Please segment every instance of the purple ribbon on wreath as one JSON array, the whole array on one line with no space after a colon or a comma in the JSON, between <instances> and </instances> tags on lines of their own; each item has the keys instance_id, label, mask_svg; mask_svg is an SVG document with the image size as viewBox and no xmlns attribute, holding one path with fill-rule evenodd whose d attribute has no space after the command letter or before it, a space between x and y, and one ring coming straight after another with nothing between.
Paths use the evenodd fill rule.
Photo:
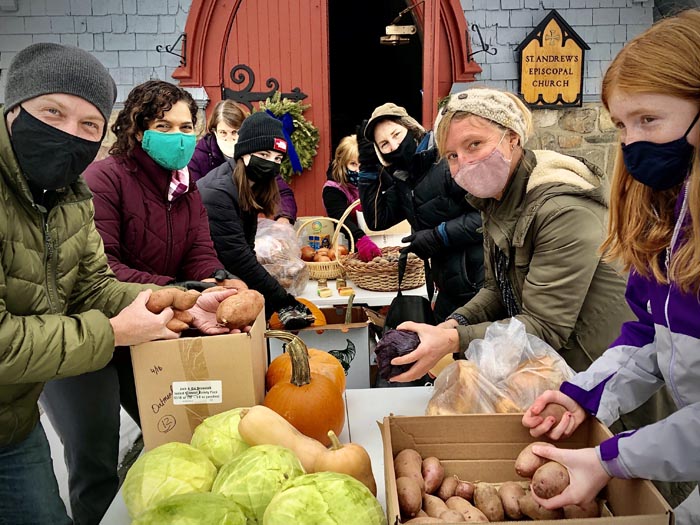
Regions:
<instances>
[{"instance_id":1,"label":"purple ribbon on wreath","mask_svg":"<svg viewBox=\"0 0 700 525\"><path fill-rule=\"evenodd\" d=\"M273 112L268 109L264 110L271 116L279 120L282 124L284 137L287 142L287 152L293 172L297 173L301 173L303 169L297 153L291 139L291 135L295 130L292 116L288 113L284 113L281 117L276 116Z\"/></svg>"}]
</instances>

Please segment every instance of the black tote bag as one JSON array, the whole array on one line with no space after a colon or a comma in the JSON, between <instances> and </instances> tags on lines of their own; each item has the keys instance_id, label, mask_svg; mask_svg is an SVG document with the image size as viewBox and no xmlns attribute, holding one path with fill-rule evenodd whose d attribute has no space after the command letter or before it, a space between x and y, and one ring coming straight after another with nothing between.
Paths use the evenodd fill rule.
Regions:
<instances>
[{"instance_id":1,"label":"black tote bag","mask_svg":"<svg viewBox=\"0 0 700 525\"><path fill-rule=\"evenodd\" d=\"M429 300L422 296L412 295L403 295L401 291L401 283L406 269L408 253L403 251L400 254L398 266L398 293L391 303L385 318L384 332L390 329L394 329L400 324L405 321L411 321L433 325L437 324L435 316L431 305L431 301L433 293L429 265L425 262L426 278Z\"/></svg>"}]
</instances>

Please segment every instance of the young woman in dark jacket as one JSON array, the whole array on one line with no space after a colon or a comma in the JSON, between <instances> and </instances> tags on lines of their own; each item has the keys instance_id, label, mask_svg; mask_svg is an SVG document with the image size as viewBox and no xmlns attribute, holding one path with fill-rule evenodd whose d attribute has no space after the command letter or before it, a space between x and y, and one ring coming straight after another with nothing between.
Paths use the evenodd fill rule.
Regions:
<instances>
[{"instance_id":1,"label":"young woman in dark jacket","mask_svg":"<svg viewBox=\"0 0 700 525\"><path fill-rule=\"evenodd\" d=\"M149 81L134 88L130 93L112 128L117 138L107 158L89 165L83 174L94 196L95 224L102 238L109 265L120 281L163 285L176 284L202 288L213 284L215 271L223 269L211 241L206 213L195 185L189 179L186 167L194 149L197 107L189 92L165 81ZM71 506L76 523L98 523L116 494L119 486L118 472L120 404L138 425L139 419L129 347L117 347L109 364L102 370L46 383L41 401L64 445L68 469ZM245 283L237 281L237 287L245 289Z\"/></svg>"},{"instance_id":2,"label":"young woman in dark jacket","mask_svg":"<svg viewBox=\"0 0 700 525\"><path fill-rule=\"evenodd\" d=\"M277 310L283 324L290 330L307 326L313 321L310 311L283 288L278 282L257 260L254 249L259 215L274 216L279 203L279 193L275 180L279 173L280 165L287 151L287 144L283 135L281 122L264 112L256 112L246 119L240 129L233 159L230 159L197 182L198 187L208 214L212 239L219 257L228 271L234 271L251 288L264 294L268 318Z\"/></svg>"},{"instance_id":3,"label":"young woman in dark jacket","mask_svg":"<svg viewBox=\"0 0 700 525\"><path fill-rule=\"evenodd\" d=\"M248 114L241 107L231 100L221 100L215 105L207 125L207 133L198 141L193 155L188 165L191 178L195 182L234 156L235 145L238 139L238 132L244 120ZM297 206L292 188L285 181L279 174L276 181L280 195L280 203L278 211L274 217L275 221L281 219L293 224L296 220L297 214Z\"/></svg>"},{"instance_id":4,"label":"young woman in dark jacket","mask_svg":"<svg viewBox=\"0 0 700 525\"><path fill-rule=\"evenodd\" d=\"M402 240L410 243L408 250L425 260L430 260L432 280L438 291L435 312L438 321L442 321L457 308L469 301L483 284L484 275L483 258L483 240L480 213L465 201L466 192L456 185L444 160L439 160L432 133L427 131L401 107L390 102L376 108L358 136L360 169L359 188L364 217L369 228L375 230L386 229L406 219L412 227L413 234Z\"/></svg>"}]
</instances>

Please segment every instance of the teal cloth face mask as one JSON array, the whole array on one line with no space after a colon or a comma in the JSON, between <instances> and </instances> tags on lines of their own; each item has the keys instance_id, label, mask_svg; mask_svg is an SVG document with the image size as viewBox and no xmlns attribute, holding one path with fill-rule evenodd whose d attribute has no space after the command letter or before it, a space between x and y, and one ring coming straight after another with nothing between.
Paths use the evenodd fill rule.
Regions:
<instances>
[{"instance_id":1,"label":"teal cloth face mask","mask_svg":"<svg viewBox=\"0 0 700 525\"><path fill-rule=\"evenodd\" d=\"M154 130L146 130L143 135L142 143L141 144L144 151L156 162L163 167L170 170L179 170L187 166L193 155L196 144L196 135L178 132L168 133L159 132Z\"/></svg>"}]
</instances>

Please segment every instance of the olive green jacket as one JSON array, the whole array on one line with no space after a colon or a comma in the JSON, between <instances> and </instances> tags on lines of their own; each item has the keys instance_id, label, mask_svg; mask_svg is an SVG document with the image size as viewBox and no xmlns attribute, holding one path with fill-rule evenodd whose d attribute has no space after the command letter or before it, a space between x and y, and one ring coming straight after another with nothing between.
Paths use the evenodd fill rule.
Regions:
<instances>
[{"instance_id":1,"label":"olive green jacket","mask_svg":"<svg viewBox=\"0 0 700 525\"><path fill-rule=\"evenodd\" d=\"M57 193L56 201L49 211L35 203L12 149L4 117L0 117L0 238L2 245L0 252L0 447L19 442L24 439L37 423L39 416L37 401L45 381L100 369L108 363L114 350L114 335L109 320L132 301L145 286L118 282L108 266L101 238L95 227L92 196L82 177L67 189Z\"/></svg>"},{"instance_id":2,"label":"olive green jacket","mask_svg":"<svg viewBox=\"0 0 700 525\"><path fill-rule=\"evenodd\" d=\"M465 317L469 324L458 327L461 356L473 339L483 339L489 323L508 317L494 274L495 246L509 256L508 277L521 313L515 317L524 324L528 333L535 335L559 351L573 369L584 370L594 359L602 354L617 336L622 323L634 318L625 300L626 277L600 258L599 248L606 235L608 192L603 175L599 169L585 161L550 151L526 151L501 200L467 197L471 204L482 211L485 255L485 284L475 297L455 312Z\"/></svg>"}]
</instances>

